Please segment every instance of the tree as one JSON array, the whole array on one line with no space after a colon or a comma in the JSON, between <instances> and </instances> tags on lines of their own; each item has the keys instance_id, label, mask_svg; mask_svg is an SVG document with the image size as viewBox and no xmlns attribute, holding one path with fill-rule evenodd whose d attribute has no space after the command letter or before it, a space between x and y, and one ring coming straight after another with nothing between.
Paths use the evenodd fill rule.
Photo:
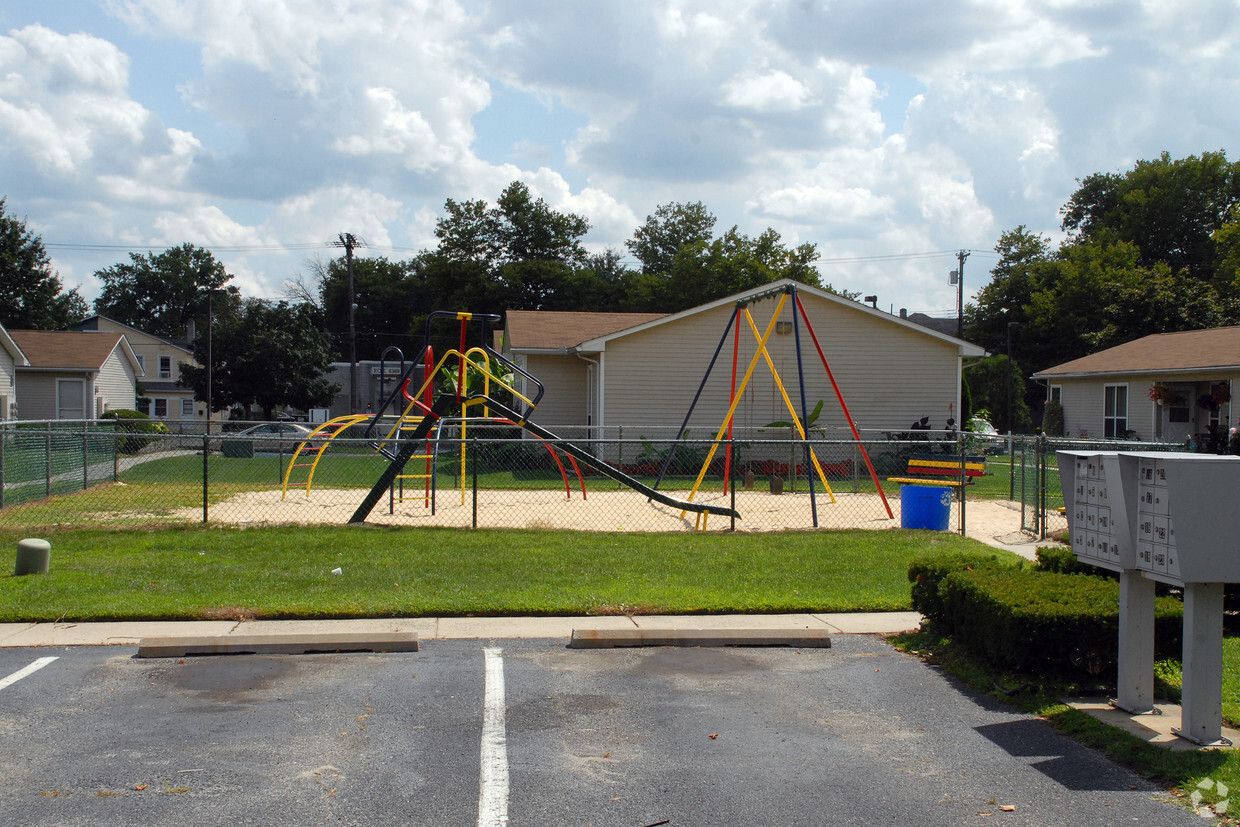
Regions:
<instances>
[{"instance_id":1,"label":"tree","mask_svg":"<svg viewBox=\"0 0 1240 827\"><path fill-rule=\"evenodd\" d=\"M247 299L235 311L229 310L215 317L212 332L212 401L220 410L235 406L245 407L248 419L254 406L262 410L263 419L271 420L276 406L286 405L304 409L327 406L339 388L323 379L330 366L329 336L324 332L320 311L312 305ZM192 388L199 399L207 398L207 331L204 327L193 344L197 366L183 364L180 369L179 385Z\"/></svg>"},{"instance_id":2,"label":"tree","mask_svg":"<svg viewBox=\"0 0 1240 827\"><path fill-rule=\"evenodd\" d=\"M52 330L67 327L85 318L89 313L88 306L75 287L64 293L62 280L52 268L41 238L28 230L25 221L5 214L6 199L0 197L0 324L11 329L37 329Z\"/></svg>"},{"instance_id":3,"label":"tree","mask_svg":"<svg viewBox=\"0 0 1240 827\"><path fill-rule=\"evenodd\" d=\"M819 287L818 275L811 265L818 257L817 249L810 243L790 250L783 243L778 233L769 227L756 239L750 238L734 226L720 237L711 241L683 245L678 251L667 274L669 284L665 298L669 303L666 309L673 312L757 287L785 277Z\"/></svg>"},{"instance_id":4,"label":"tree","mask_svg":"<svg viewBox=\"0 0 1240 827\"><path fill-rule=\"evenodd\" d=\"M356 351L359 359L379 359L387 347L396 346L408 357L413 357L421 336L421 321L435 306L433 297L428 295L416 261L393 262L384 257L357 257L353 263L354 330L356 337ZM338 360L346 360L349 355L349 289L346 260L342 257L327 262L317 274L318 305L322 308L327 328L333 335L333 350Z\"/></svg>"},{"instance_id":5,"label":"tree","mask_svg":"<svg viewBox=\"0 0 1240 827\"><path fill-rule=\"evenodd\" d=\"M94 273L104 286L94 303L96 312L154 335L169 338L184 338L190 319L206 319L209 290L225 290L237 301L240 292L234 287L224 287L232 278L208 250L186 243L158 254L130 254L130 263L114 265Z\"/></svg>"},{"instance_id":6,"label":"tree","mask_svg":"<svg viewBox=\"0 0 1240 827\"><path fill-rule=\"evenodd\" d=\"M555 261L567 264L583 264L587 258L581 240L589 230L589 222L582 217L552 210L541 197L534 201L526 184L515 180L501 194L495 207L489 207L485 201L473 200L459 203L449 198L445 204L446 215L437 222L435 232L440 241L438 253L449 261L478 263L491 270L508 263L534 261Z\"/></svg>"},{"instance_id":7,"label":"tree","mask_svg":"<svg viewBox=\"0 0 1240 827\"><path fill-rule=\"evenodd\" d=\"M1135 244L1140 251L1139 264L1146 266L1164 262L1174 273L1184 269L1197 278L1210 280L1217 265L1212 234L1222 227L1240 201L1240 165L1228 162L1222 150L1173 161L1166 151L1155 161L1140 161L1126 174L1095 174L1079 182L1081 186L1062 209L1063 229L1069 232L1072 243L1108 238Z\"/></svg>"},{"instance_id":8,"label":"tree","mask_svg":"<svg viewBox=\"0 0 1240 827\"><path fill-rule=\"evenodd\" d=\"M683 247L709 243L712 238L716 218L701 202L685 203L672 202L657 207L626 243L626 247L642 263L642 272L649 274L666 274L672 269L676 256Z\"/></svg>"},{"instance_id":9,"label":"tree","mask_svg":"<svg viewBox=\"0 0 1240 827\"><path fill-rule=\"evenodd\" d=\"M1004 354L985 358L973 364L965 374L973 410L987 409L993 418L991 422L1001 432L1006 432L1010 421L1013 432L1027 431L1032 426L1032 413L1023 393L1024 384L1020 365ZM1011 381L1010 391L1011 407L1009 420L1009 368Z\"/></svg>"}]
</instances>

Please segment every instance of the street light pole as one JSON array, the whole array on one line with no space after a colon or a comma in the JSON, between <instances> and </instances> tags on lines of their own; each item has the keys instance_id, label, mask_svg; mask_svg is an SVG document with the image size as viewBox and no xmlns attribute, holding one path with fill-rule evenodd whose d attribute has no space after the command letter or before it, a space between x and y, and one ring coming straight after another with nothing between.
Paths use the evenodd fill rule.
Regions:
<instances>
[{"instance_id":1,"label":"street light pole","mask_svg":"<svg viewBox=\"0 0 1240 827\"><path fill-rule=\"evenodd\" d=\"M355 303L353 254L354 247L359 246L358 240L350 233L340 233L335 246L344 247L346 254L346 265L348 280L348 316L349 334L350 380L349 413L357 413L357 381L356 376L357 360L356 356Z\"/></svg>"}]
</instances>

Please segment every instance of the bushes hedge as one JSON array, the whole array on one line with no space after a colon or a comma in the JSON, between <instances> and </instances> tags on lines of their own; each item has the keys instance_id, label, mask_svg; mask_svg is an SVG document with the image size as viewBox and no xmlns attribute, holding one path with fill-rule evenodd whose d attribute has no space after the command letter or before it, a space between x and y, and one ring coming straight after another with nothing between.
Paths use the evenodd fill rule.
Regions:
<instances>
[{"instance_id":1,"label":"bushes hedge","mask_svg":"<svg viewBox=\"0 0 1240 827\"><path fill-rule=\"evenodd\" d=\"M916 558L910 562L907 576L912 585L912 607L930 622L936 624L943 624L946 620L938 586L943 578L952 572L988 568L1011 568L1019 564L1009 558L1001 559L997 553L975 552L959 552Z\"/></svg>"},{"instance_id":2,"label":"bushes hedge","mask_svg":"<svg viewBox=\"0 0 1240 827\"><path fill-rule=\"evenodd\" d=\"M1119 585L1116 581L1093 576L1022 570L983 569L950 573L939 584L939 596L952 638L997 665L1018 670L1049 668L1084 672L1094 676L1115 671L1118 648L1118 615ZM1172 597L1156 598L1155 642L1162 655L1179 656L1182 635L1182 604Z\"/></svg>"},{"instance_id":3,"label":"bushes hedge","mask_svg":"<svg viewBox=\"0 0 1240 827\"><path fill-rule=\"evenodd\" d=\"M909 568L913 605L935 628L996 666L1022 671L1047 669L1096 676L1115 671L1118 648L1118 615L1119 585L1116 580L1088 574L1064 573L1074 567L1057 551L1038 549L1040 566L1059 570L1034 570L986 553L966 553L914 559ZM1182 604L1173 597L1156 598L1155 640L1160 656L1179 657L1182 637Z\"/></svg>"},{"instance_id":4,"label":"bushes hedge","mask_svg":"<svg viewBox=\"0 0 1240 827\"><path fill-rule=\"evenodd\" d=\"M150 420L148 416L138 411L121 409L108 411L101 415L100 420L116 420L118 433L134 434L117 441L117 452L131 454L139 452L151 442L151 438L142 436L144 434L168 434L169 430L162 422Z\"/></svg>"}]
</instances>

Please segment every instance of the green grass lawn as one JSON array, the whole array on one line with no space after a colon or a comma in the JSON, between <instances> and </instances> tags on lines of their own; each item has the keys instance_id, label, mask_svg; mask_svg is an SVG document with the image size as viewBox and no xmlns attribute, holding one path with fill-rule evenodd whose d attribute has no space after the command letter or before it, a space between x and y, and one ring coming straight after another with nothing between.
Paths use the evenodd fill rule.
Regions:
<instances>
[{"instance_id":1,"label":"green grass lawn","mask_svg":"<svg viewBox=\"0 0 1240 827\"><path fill-rule=\"evenodd\" d=\"M428 528L396 529L361 526L325 526L310 528L187 528L152 530L56 530L42 534L54 547L49 575L0 578L0 621L183 619L235 616L274 618L317 617L497 615L579 615L609 613L849 612L910 609L907 564L912 557L939 549L986 548L956 534L909 531L788 532L776 534L610 534L563 531L469 530ZM2 532L0 543L13 550L23 534Z\"/></svg>"}]
</instances>

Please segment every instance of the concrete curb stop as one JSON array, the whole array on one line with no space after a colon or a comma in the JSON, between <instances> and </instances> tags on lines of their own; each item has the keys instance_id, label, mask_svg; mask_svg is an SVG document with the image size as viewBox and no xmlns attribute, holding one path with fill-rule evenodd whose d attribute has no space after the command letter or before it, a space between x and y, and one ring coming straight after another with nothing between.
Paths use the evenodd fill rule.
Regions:
<instances>
[{"instance_id":1,"label":"concrete curb stop","mask_svg":"<svg viewBox=\"0 0 1240 827\"><path fill-rule=\"evenodd\" d=\"M829 633L826 629L801 629L793 630L746 628L722 629L697 629L687 628L665 629L573 629L568 648L586 649L667 646L698 647L743 646L755 647L828 648L832 645Z\"/></svg>"},{"instance_id":2,"label":"concrete curb stop","mask_svg":"<svg viewBox=\"0 0 1240 827\"><path fill-rule=\"evenodd\" d=\"M352 632L320 632L316 633L270 633L247 635L194 635L150 637L141 639L136 657L149 658L184 657L194 655L284 654L302 654L348 652L419 652L418 634L411 632L388 632L381 635Z\"/></svg>"}]
</instances>

